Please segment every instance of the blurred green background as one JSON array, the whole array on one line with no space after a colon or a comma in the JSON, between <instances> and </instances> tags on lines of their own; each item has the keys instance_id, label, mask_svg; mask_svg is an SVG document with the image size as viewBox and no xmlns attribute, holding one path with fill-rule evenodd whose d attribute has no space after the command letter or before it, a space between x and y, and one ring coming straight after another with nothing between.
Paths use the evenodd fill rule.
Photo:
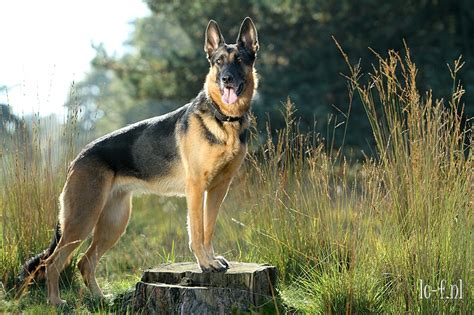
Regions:
<instances>
[{"instance_id":1,"label":"blurred green background","mask_svg":"<svg viewBox=\"0 0 474 315\"><path fill-rule=\"evenodd\" d=\"M375 52L385 56L389 49L401 51L405 40L420 71L417 76L419 89L435 91L433 96L440 99L448 97L452 91L452 79L446 65L461 55L466 63L458 76L467 91L463 99L468 105L473 102L474 68L473 64L474 32L474 5L468 0L453 1L441 0L397 1L364 0L360 1L334 0L212 1L171 1L145 0L151 15L133 21L134 30L126 44L125 52L119 56L110 53L101 45L95 45L96 55L91 61L92 69L84 79L72 85L66 105L70 113L79 112L81 131L87 131L88 138L96 137L139 120L164 113L181 106L197 95L202 87L208 64L203 51L204 32L209 18L217 21L228 43L234 43L241 20L246 16L252 17L259 31L260 49L256 66L260 83L253 107L259 129L263 130L269 120L272 130L283 127L284 123L280 111L288 96L294 102L303 131L315 129L327 141L339 148L344 140L345 155L357 158L373 152L373 138L367 118L358 98L349 99L347 80L341 76L347 73L347 67L332 38L336 38L350 58L352 65L361 62L362 68L369 69L376 60ZM17 123L7 106L3 106L0 117L2 127ZM466 106L464 117L473 117L474 106ZM343 138L345 128L352 131Z\"/></svg>"},{"instance_id":2,"label":"blurred green background","mask_svg":"<svg viewBox=\"0 0 474 315\"><path fill-rule=\"evenodd\" d=\"M334 36L355 64L361 61L363 68L369 69L377 58L370 48L384 56L388 49L403 50L403 39L410 48L414 61L422 71L418 75L418 84L421 90L434 89L436 98L446 98L452 91L452 80L446 65L462 55L466 63L459 77L467 92L463 100L469 105L473 100L474 69L473 64L474 5L469 1L445 1L429 0L413 1L343 0L293 1L168 1L146 0L152 15L136 20L135 29L128 43L130 50L119 58L111 55L101 46L96 47L96 57L92 60L93 70L86 79L73 86L67 107L80 107L82 114L81 127L97 136L142 119L167 112L186 103L195 96L202 87L208 64L203 51L204 30L209 19L217 20L228 44L234 42L242 19L246 16L252 17L259 31L260 49L256 66L260 79L260 84L253 108L260 129L265 128L264 123L269 116L272 130L281 128L284 123L280 114L281 105L289 96L294 103L303 129L314 129L340 147L345 127L342 123L329 138L327 130L344 121L350 107L349 131L345 139L345 153L356 157L372 153L373 138L364 110L357 98L351 103L348 94L347 81L340 75L348 69L332 38ZM474 106L467 106L466 113L469 118L474 112Z\"/></svg>"}]
</instances>

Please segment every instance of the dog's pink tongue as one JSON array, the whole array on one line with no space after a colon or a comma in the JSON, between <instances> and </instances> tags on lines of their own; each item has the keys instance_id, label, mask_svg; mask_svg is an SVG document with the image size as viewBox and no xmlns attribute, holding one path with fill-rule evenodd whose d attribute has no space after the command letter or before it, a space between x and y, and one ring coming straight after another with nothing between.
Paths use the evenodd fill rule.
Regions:
<instances>
[{"instance_id":1,"label":"dog's pink tongue","mask_svg":"<svg viewBox=\"0 0 474 315\"><path fill-rule=\"evenodd\" d=\"M224 88L224 92L222 96L222 101L223 99L224 103L229 104L235 103L237 99L237 96L234 89L232 88Z\"/></svg>"}]
</instances>

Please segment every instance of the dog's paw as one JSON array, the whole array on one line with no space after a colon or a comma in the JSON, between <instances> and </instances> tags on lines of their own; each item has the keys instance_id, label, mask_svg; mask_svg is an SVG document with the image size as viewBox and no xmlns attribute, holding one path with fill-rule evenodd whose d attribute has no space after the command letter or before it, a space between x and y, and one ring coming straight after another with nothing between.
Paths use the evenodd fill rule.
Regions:
<instances>
[{"instance_id":1,"label":"dog's paw","mask_svg":"<svg viewBox=\"0 0 474 315\"><path fill-rule=\"evenodd\" d=\"M217 257L213 257L217 260L228 269L229 269L230 265L228 261L222 256L215 256Z\"/></svg>"},{"instance_id":2,"label":"dog's paw","mask_svg":"<svg viewBox=\"0 0 474 315\"><path fill-rule=\"evenodd\" d=\"M227 270L228 268L222 262L217 259L213 259L215 260L210 260L208 264L199 264L200 268L203 273L212 272L223 272Z\"/></svg>"}]
</instances>

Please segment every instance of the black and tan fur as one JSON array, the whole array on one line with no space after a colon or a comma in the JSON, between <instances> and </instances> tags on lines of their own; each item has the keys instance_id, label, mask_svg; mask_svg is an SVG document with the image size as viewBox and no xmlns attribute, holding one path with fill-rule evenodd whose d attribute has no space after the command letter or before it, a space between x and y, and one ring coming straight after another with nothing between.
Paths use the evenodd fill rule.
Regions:
<instances>
[{"instance_id":1,"label":"black and tan fur","mask_svg":"<svg viewBox=\"0 0 474 315\"><path fill-rule=\"evenodd\" d=\"M65 185L60 197L59 225L54 240L49 248L25 264L23 278L44 266L48 291L48 301L53 304L65 303L59 296L58 277L68 262L73 251L92 232L92 243L80 260L78 266L86 284L95 296L104 296L95 279L95 270L100 257L115 244L125 230L131 213L132 194L136 192L187 196L189 244L202 271L224 271L230 266L223 257L215 255L212 242L217 214L233 177L241 164L246 153L246 138L250 105L257 83L254 66L258 45L257 33L251 18L246 18L242 23L236 44L226 44L215 21L210 21L206 30L205 49L210 65L210 70L206 78L203 90L191 102L168 114L145 120L118 130L98 139L87 145L71 164ZM236 92L237 100L229 105L222 100L223 89Z\"/></svg>"}]
</instances>

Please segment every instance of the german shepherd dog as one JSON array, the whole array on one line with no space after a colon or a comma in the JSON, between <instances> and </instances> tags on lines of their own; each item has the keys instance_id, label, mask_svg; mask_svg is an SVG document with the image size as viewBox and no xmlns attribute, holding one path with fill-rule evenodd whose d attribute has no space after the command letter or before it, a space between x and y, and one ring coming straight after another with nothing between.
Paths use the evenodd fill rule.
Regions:
<instances>
[{"instance_id":1,"label":"german shepherd dog","mask_svg":"<svg viewBox=\"0 0 474 315\"><path fill-rule=\"evenodd\" d=\"M197 260L198 265L203 272L222 272L229 268L229 263L221 256L215 254L212 243L216 219L221 203L225 197L232 179L244 159L251 101L257 85L254 65L259 47L256 28L248 16L242 21L236 44L226 44L216 22L211 20L206 29L204 47L210 66L202 91L189 103L170 113L141 121L108 134L90 143L82 150L69 167L66 182L59 199L60 203L59 221L51 246L25 263L20 278L33 278L36 272L45 272L48 301L52 304L66 303L60 298L58 281L60 273L69 262L74 249L92 233L92 243L77 264L87 286L93 294L100 297L104 296L95 278L95 270L101 256L116 243L125 230L131 213L131 200L134 192L187 196L189 245Z\"/></svg>"}]
</instances>

